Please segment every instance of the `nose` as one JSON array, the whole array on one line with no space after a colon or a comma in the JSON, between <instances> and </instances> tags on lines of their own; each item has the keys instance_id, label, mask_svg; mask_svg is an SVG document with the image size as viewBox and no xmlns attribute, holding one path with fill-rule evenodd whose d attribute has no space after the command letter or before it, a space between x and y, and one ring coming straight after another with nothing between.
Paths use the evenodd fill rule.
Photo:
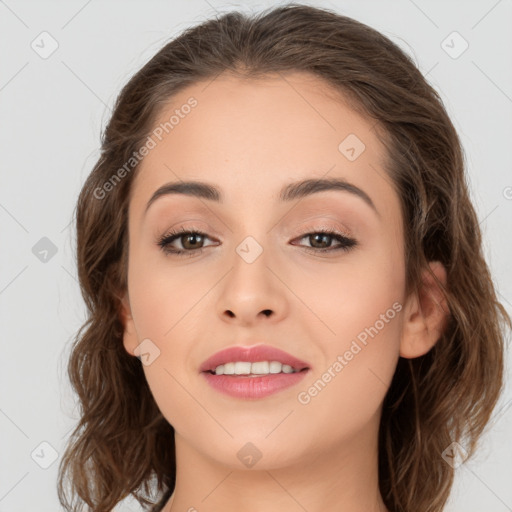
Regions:
<instances>
[{"instance_id":1,"label":"nose","mask_svg":"<svg viewBox=\"0 0 512 512\"><path fill-rule=\"evenodd\" d=\"M249 262L237 254L234 259L232 268L226 276L222 285L217 305L218 313L224 322L247 326L262 322L277 323L288 314L289 305L286 293L287 289L276 268L270 268L265 251L254 261Z\"/></svg>"}]
</instances>

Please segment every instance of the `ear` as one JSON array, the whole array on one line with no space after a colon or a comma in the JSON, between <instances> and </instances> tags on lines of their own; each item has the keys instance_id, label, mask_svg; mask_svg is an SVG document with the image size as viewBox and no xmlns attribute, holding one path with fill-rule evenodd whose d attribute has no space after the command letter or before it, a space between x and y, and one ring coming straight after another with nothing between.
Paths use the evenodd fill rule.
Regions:
<instances>
[{"instance_id":1,"label":"ear","mask_svg":"<svg viewBox=\"0 0 512 512\"><path fill-rule=\"evenodd\" d=\"M406 302L404 310L404 322L400 347L400 356L411 359L424 355L437 343L445 328L450 315L448 304L445 295L440 286L429 272L427 268L422 271L422 282L418 291L410 295ZM429 262L429 267L441 283L446 287L446 269L439 261Z\"/></svg>"},{"instance_id":2,"label":"ear","mask_svg":"<svg viewBox=\"0 0 512 512\"><path fill-rule=\"evenodd\" d=\"M132 356L136 357L134 353L135 348L139 345L137 333L135 328L135 324L132 316L130 304L129 303L128 294L126 293L121 301L121 312L120 312L122 323L124 328L123 339L123 344L127 352Z\"/></svg>"}]
</instances>

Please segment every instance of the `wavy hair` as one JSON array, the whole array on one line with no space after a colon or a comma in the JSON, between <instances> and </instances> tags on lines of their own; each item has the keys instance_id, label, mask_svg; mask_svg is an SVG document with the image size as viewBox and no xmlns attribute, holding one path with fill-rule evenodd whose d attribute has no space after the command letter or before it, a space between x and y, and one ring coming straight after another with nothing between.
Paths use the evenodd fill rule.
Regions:
<instances>
[{"instance_id":1,"label":"wavy hair","mask_svg":"<svg viewBox=\"0 0 512 512\"><path fill-rule=\"evenodd\" d=\"M102 194L98 192L144 143L162 111L177 92L200 80L211 80L224 71L247 79L296 71L312 73L341 92L354 110L371 119L386 148L386 171L399 197L404 224L407 293L418 292L421 273L431 261L440 261L447 269L447 285L443 288L450 310L449 321L435 346L425 355L412 359L399 358L394 376L384 401L379 431L379 488L386 506L393 512L441 512L453 486L454 468L443 460L442 453L453 441L462 445L471 457L503 389L505 328L511 328L511 320L498 298L483 254L481 233L466 181L465 158L460 140L438 93L428 83L410 57L384 35L362 23L329 10L293 3L250 15L233 11L189 28L164 46L123 86L102 136L100 157L83 185L76 207L77 262L80 287L87 309L87 320L76 335L67 368L71 384L79 399L80 419L69 440L59 466L58 496L66 511L79 512L85 503L96 512L108 512L130 494L144 507L152 505L149 493L170 493L175 487L176 467L173 427L164 419L150 391L140 362L124 350L121 299L127 288L127 218L131 187L138 165ZM64 488L70 483L71 501Z\"/></svg>"}]
</instances>

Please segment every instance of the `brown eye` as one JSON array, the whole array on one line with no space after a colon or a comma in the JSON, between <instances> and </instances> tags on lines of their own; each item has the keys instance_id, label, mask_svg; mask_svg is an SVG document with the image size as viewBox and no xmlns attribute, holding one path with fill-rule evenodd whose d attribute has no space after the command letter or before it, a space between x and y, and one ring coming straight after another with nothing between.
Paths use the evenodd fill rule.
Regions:
<instances>
[{"instance_id":1,"label":"brown eye","mask_svg":"<svg viewBox=\"0 0 512 512\"><path fill-rule=\"evenodd\" d=\"M204 244L204 238L201 234L191 233L190 234L182 235L180 238L182 242L183 249L192 250L197 249L202 241Z\"/></svg>"},{"instance_id":2,"label":"brown eye","mask_svg":"<svg viewBox=\"0 0 512 512\"><path fill-rule=\"evenodd\" d=\"M195 230L190 230L188 231L182 228L178 231L173 231L162 236L157 243L163 251L164 253L169 254L184 255L185 253L189 253L188 255L198 254L204 247L205 239L209 238L206 234ZM176 247L176 243L180 244Z\"/></svg>"},{"instance_id":3,"label":"brown eye","mask_svg":"<svg viewBox=\"0 0 512 512\"><path fill-rule=\"evenodd\" d=\"M315 232L307 233L298 239L300 240L307 239L310 244L310 247L305 247L308 251L319 252L331 252L339 250L347 251L356 246L359 243L355 240L335 231L327 230L321 230ZM330 244L334 241L338 242L338 245L334 247Z\"/></svg>"},{"instance_id":4,"label":"brown eye","mask_svg":"<svg viewBox=\"0 0 512 512\"><path fill-rule=\"evenodd\" d=\"M323 233L318 233L309 235L309 240L313 248L323 249L328 248L333 239L334 236Z\"/></svg>"}]
</instances>

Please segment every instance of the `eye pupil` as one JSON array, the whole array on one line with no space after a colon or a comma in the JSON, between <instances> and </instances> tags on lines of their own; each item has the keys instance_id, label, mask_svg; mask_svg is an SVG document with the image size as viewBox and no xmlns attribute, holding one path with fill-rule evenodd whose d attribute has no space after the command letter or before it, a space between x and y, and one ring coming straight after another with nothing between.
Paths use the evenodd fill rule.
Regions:
<instances>
[{"instance_id":1,"label":"eye pupil","mask_svg":"<svg viewBox=\"0 0 512 512\"><path fill-rule=\"evenodd\" d=\"M185 243L184 242L183 247L191 249L195 249L196 247L193 246L196 244L197 244L197 238L201 239L203 237L199 234L189 234L182 237L187 241L191 239L195 240L195 244L192 241L192 247L187 247L187 243Z\"/></svg>"},{"instance_id":2,"label":"eye pupil","mask_svg":"<svg viewBox=\"0 0 512 512\"><path fill-rule=\"evenodd\" d=\"M319 248L324 248L329 245L329 244L331 237L332 236L324 233L318 233L313 235L310 238L313 240L315 240L315 244L318 240L317 239L327 238L328 239L327 243L322 243L320 242L321 247ZM314 246L313 242L312 245Z\"/></svg>"}]
</instances>

